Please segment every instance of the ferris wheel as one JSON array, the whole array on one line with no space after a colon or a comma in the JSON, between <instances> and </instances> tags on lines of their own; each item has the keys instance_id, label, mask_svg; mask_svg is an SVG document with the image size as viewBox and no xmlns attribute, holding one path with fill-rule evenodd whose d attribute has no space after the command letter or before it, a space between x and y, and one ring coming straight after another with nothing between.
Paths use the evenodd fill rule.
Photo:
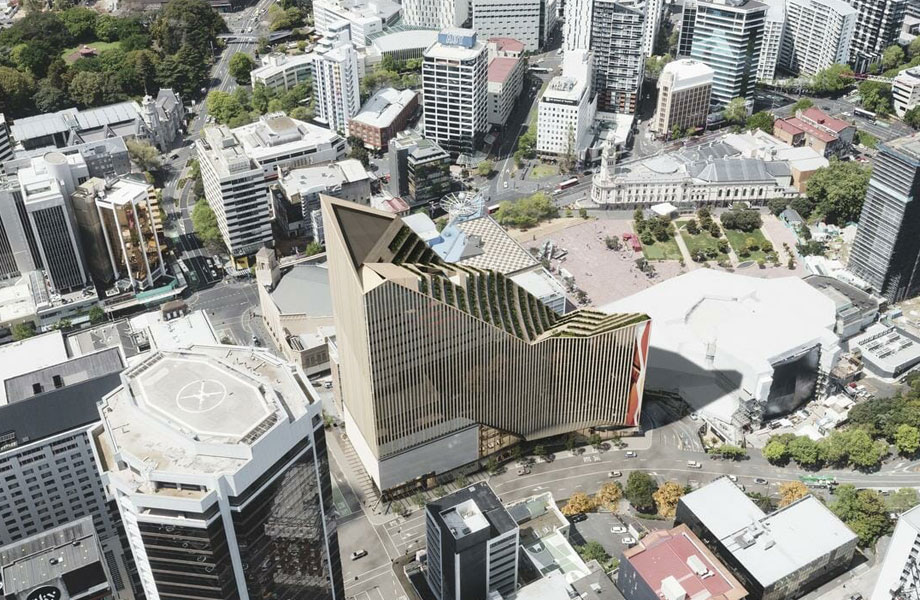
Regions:
<instances>
[{"instance_id":1,"label":"ferris wheel","mask_svg":"<svg viewBox=\"0 0 920 600\"><path fill-rule=\"evenodd\" d=\"M439 203L440 207L453 219L473 216L481 212L483 205L483 200L480 194L468 192L459 192L450 194L442 198Z\"/></svg>"}]
</instances>

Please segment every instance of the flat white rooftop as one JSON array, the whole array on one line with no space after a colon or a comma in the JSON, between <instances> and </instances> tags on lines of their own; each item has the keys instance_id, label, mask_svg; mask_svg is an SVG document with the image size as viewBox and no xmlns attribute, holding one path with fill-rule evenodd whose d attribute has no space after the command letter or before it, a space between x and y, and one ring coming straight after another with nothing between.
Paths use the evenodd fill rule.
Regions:
<instances>
[{"instance_id":1,"label":"flat white rooftop","mask_svg":"<svg viewBox=\"0 0 920 600\"><path fill-rule=\"evenodd\" d=\"M374 127L381 128L389 127L398 116L402 113L417 94L412 90L397 90L393 88L384 88L372 96L362 107L359 113L352 118L352 120Z\"/></svg>"},{"instance_id":2,"label":"flat white rooftop","mask_svg":"<svg viewBox=\"0 0 920 600\"><path fill-rule=\"evenodd\" d=\"M58 329L50 332L0 346L0 405L7 404L6 391L2 384L7 379L64 362L69 358L63 335Z\"/></svg>"}]
</instances>

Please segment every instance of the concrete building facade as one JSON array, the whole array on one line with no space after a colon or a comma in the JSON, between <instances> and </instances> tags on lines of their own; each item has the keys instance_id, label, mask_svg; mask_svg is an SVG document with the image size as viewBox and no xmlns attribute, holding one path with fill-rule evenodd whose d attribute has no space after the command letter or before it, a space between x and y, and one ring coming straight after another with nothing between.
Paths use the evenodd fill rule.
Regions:
<instances>
[{"instance_id":1,"label":"concrete building facade","mask_svg":"<svg viewBox=\"0 0 920 600\"><path fill-rule=\"evenodd\" d=\"M858 13L850 51L850 62L857 72L866 72L871 63L880 62L885 49L898 42L908 0L846 0Z\"/></svg>"},{"instance_id":2,"label":"concrete building facade","mask_svg":"<svg viewBox=\"0 0 920 600\"><path fill-rule=\"evenodd\" d=\"M901 514L899 518L887 550L870 600L891 600L899 598L913 598L920 594L920 567L917 557L920 552L920 508L916 507Z\"/></svg>"},{"instance_id":3,"label":"concrete building facade","mask_svg":"<svg viewBox=\"0 0 920 600\"><path fill-rule=\"evenodd\" d=\"M585 148L589 140L589 131L593 123L597 108L597 96L592 95L593 54L583 50L576 50L567 53L562 64L562 74L553 78L545 90L538 104L537 137L536 149L538 154L551 157L559 157L570 155L577 158Z\"/></svg>"},{"instance_id":4,"label":"concrete building facade","mask_svg":"<svg viewBox=\"0 0 920 600\"><path fill-rule=\"evenodd\" d=\"M446 29L464 26L470 16L470 0L402 0L402 21L411 26L432 29Z\"/></svg>"},{"instance_id":5,"label":"concrete building facade","mask_svg":"<svg viewBox=\"0 0 920 600\"><path fill-rule=\"evenodd\" d=\"M597 95L597 111L631 114L636 111L644 77L646 24L646 10L648 3L657 0L594 0L591 21L591 38L589 48L593 56L592 93Z\"/></svg>"},{"instance_id":6,"label":"concrete building facade","mask_svg":"<svg viewBox=\"0 0 920 600\"><path fill-rule=\"evenodd\" d=\"M767 0L768 8L765 20L760 57L757 70L757 81L770 81L774 79L781 52L786 19L785 0Z\"/></svg>"},{"instance_id":7,"label":"concrete building facade","mask_svg":"<svg viewBox=\"0 0 920 600\"><path fill-rule=\"evenodd\" d=\"M409 483L416 485L489 454L517 438L535 439L590 427L630 427L639 422L649 322L643 314L602 315L587 310L559 316L498 272L444 262L429 245L438 239L424 240L409 227L408 219L324 196L323 205L346 428L364 467L381 491Z\"/></svg>"},{"instance_id":8,"label":"concrete building facade","mask_svg":"<svg viewBox=\"0 0 920 600\"><path fill-rule=\"evenodd\" d=\"M658 103L650 128L654 132L660 136L667 136L676 128L685 131L705 127L710 107L710 97L714 73L712 69L703 63L687 59L682 59L666 64L658 80Z\"/></svg>"},{"instance_id":9,"label":"concrete building facade","mask_svg":"<svg viewBox=\"0 0 920 600\"><path fill-rule=\"evenodd\" d=\"M314 75L314 91L316 99L316 120L327 125L330 129L344 135L348 135L348 124L351 118L360 111L360 96L357 52L351 42L351 36L347 28L342 28L342 23L330 25L330 32L335 31L336 39L329 49L318 53L313 63Z\"/></svg>"},{"instance_id":10,"label":"concrete building facade","mask_svg":"<svg viewBox=\"0 0 920 600\"><path fill-rule=\"evenodd\" d=\"M475 31L468 29L452 29L439 32L438 41L425 51L422 68L424 122L424 135L452 154L472 153L479 144L488 127L488 81L487 77L488 53L486 44L479 40Z\"/></svg>"},{"instance_id":11,"label":"concrete building facade","mask_svg":"<svg viewBox=\"0 0 920 600\"><path fill-rule=\"evenodd\" d=\"M269 53L261 57L261 66L254 69L250 72L251 85L255 87L258 83L272 90L289 90L299 84L313 80L313 64L316 59L316 54L312 53L303 54L298 56L288 56L282 53Z\"/></svg>"},{"instance_id":12,"label":"concrete building facade","mask_svg":"<svg viewBox=\"0 0 920 600\"><path fill-rule=\"evenodd\" d=\"M780 60L781 67L791 73L806 75L812 75L834 64L846 64L849 60L850 48L857 21L857 11L843 0L786 0L786 22Z\"/></svg>"},{"instance_id":13,"label":"concrete building facade","mask_svg":"<svg viewBox=\"0 0 920 600\"><path fill-rule=\"evenodd\" d=\"M399 134L391 141L388 152L390 175L389 189L392 194L403 199L411 206L420 206L439 199L450 191L452 183L450 172L451 159L449 154L436 143L413 131L407 131Z\"/></svg>"},{"instance_id":14,"label":"concrete building facade","mask_svg":"<svg viewBox=\"0 0 920 600\"><path fill-rule=\"evenodd\" d=\"M390 140L406 128L410 118L414 115L419 106L417 93L412 90L397 90L393 88L385 88L380 90L367 100L358 113L352 117L349 123L349 135L361 138L366 146L376 150L386 151Z\"/></svg>"},{"instance_id":15,"label":"concrete building facade","mask_svg":"<svg viewBox=\"0 0 920 600\"><path fill-rule=\"evenodd\" d=\"M894 108L897 115L903 119L905 113L920 104L920 68L913 67L903 70L894 78L891 90Z\"/></svg>"}]
</instances>

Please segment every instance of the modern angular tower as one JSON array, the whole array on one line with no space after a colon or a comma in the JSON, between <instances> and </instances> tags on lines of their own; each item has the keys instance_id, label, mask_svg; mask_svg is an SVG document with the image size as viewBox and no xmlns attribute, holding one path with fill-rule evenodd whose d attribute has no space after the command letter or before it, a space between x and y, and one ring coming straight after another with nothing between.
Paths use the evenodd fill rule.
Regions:
<instances>
[{"instance_id":1,"label":"modern angular tower","mask_svg":"<svg viewBox=\"0 0 920 600\"><path fill-rule=\"evenodd\" d=\"M346 430L365 468L382 491L473 462L519 439L538 439L579 430L636 426L639 421L650 327L646 314L605 314L583 309L560 317L499 272L443 261L429 245L440 240L422 240L401 217L325 196L322 200L339 357Z\"/></svg>"}]
</instances>

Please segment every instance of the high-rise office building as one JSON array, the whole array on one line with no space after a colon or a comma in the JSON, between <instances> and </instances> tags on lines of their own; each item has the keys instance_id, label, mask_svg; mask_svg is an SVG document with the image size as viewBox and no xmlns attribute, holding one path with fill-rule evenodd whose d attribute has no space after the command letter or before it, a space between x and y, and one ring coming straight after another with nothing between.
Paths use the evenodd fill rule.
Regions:
<instances>
[{"instance_id":1,"label":"high-rise office building","mask_svg":"<svg viewBox=\"0 0 920 600\"><path fill-rule=\"evenodd\" d=\"M774 80L781 52L786 19L785 0L763 0L769 6L766 15L760 57L757 70L757 80Z\"/></svg>"},{"instance_id":2,"label":"high-rise office building","mask_svg":"<svg viewBox=\"0 0 920 600\"><path fill-rule=\"evenodd\" d=\"M470 6L470 0L402 0L402 20L405 24L415 27L430 29L447 29L457 27L463 27L469 18Z\"/></svg>"},{"instance_id":3,"label":"high-rise office building","mask_svg":"<svg viewBox=\"0 0 920 600\"><path fill-rule=\"evenodd\" d=\"M503 598L512 597L516 590L520 531L517 523L486 482L479 482L425 505L425 521L427 548L427 579L429 587L436 600L488 600L496 591Z\"/></svg>"},{"instance_id":4,"label":"high-rise office building","mask_svg":"<svg viewBox=\"0 0 920 600\"><path fill-rule=\"evenodd\" d=\"M471 153L479 144L488 127L487 71L488 53L486 44L478 40L476 32L469 29L443 30L438 36L438 41L425 51L422 68L424 119L424 135L452 154Z\"/></svg>"},{"instance_id":5,"label":"high-rise office building","mask_svg":"<svg viewBox=\"0 0 920 600\"><path fill-rule=\"evenodd\" d=\"M689 59L680 59L666 64L658 78L658 102L656 111L649 128L659 136L666 136L676 128L685 131L705 126L710 104L710 98L713 76L713 70L705 64Z\"/></svg>"},{"instance_id":6,"label":"high-rise office building","mask_svg":"<svg viewBox=\"0 0 920 600\"><path fill-rule=\"evenodd\" d=\"M91 518L102 548L102 555L115 587L113 594L118 598L134 597L116 520L110 510L102 483L93 462L92 442L86 429L99 419L96 401L117 387L120 373L125 366L119 348L110 348L73 358L68 357L66 344L60 332L52 332L3 346L0 355L5 374L0 386L0 532L0 546L6 546L75 522L84 517Z\"/></svg>"},{"instance_id":7,"label":"high-rise office building","mask_svg":"<svg viewBox=\"0 0 920 600\"><path fill-rule=\"evenodd\" d=\"M586 309L560 316L499 272L446 262L432 248L446 242L426 230L424 239L411 228L416 221L329 197L322 198L346 430L364 467L381 490L448 471L495 452L519 439L537 439L592 427L628 427L638 425L650 327L645 314L604 315Z\"/></svg>"},{"instance_id":8,"label":"high-rise office building","mask_svg":"<svg viewBox=\"0 0 920 600\"><path fill-rule=\"evenodd\" d=\"M685 0L679 44L679 53L704 63L711 67L715 73L711 101L713 106L720 107L739 97L751 100L755 88L768 6L754 0Z\"/></svg>"},{"instance_id":9,"label":"high-rise office building","mask_svg":"<svg viewBox=\"0 0 920 600\"><path fill-rule=\"evenodd\" d=\"M555 19L549 19L547 14L555 14L555 2L550 0L472 0L473 27L481 39L497 37L515 39L524 44L526 50L532 52L537 51L545 45L547 37L555 23Z\"/></svg>"},{"instance_id":10,"label":"high-rise office building","mask_svg":"<svg viewBox=\"0 0 920 600\"><path fill-rule=\"evenodd\" d=\"M258 122L232 129L224 125L204 129L196 145L207 201L214 212L225 244L233 256L254 255L261 247L272 244L271 211L269 183L277 180L279 167L290 168L326 163L344 158L346 145L344 138L327 129L293 119L282 113L270 113L262 116Z\"/></svg>"},{"instance_id":11,"label":"high-rise office building","mask_svg":"<svg viewBox=\"0 0 920 600\"><path fill-rule=\"evenodd\" d=\"M389 190L395 196L400 197L413 207L439 200L451 190L450 166L452 162L449 154L434 142L413 131L400 132L390 143L388 153L390 172Z\"/></svg>"},{"instance_id":12,"label":"high-rise office building","mask_svg":"<svg viewBox=\"0 0 920 600\"><path fill-rule=\"evenodd\" d=\"M71 197L77 186L88 178L88 170L80 154L65 155L58 152L50 152L41 157L32 159L30 166L19 170L17 174L24 208L38 254L38 260L34 261L43 267L52 289L59 293L73 291L86 287L90 282L71 202Z\"/></svg>"},{"instance_id":13,"label":"high-rise office building","mask_svg":"<svg viewBox=\"0 0 920 600\"><path fill-rule=\"evenodd\" d=\"M180 597L258 599L268 598L345 600L320 400L304 375L268 352L224 346L195 346L183 351L158 351L122 373L122 385L102 399L98 410L103 422L92 430L98 466L110 494L114 497L147 600Z\"/></svg>"},{"instance_id":14,"label":"high-rise office building","mask_svg":"<svg viewBox=\"0 0 920 600\"><path fill-rule=\"evenodd\" d=\"M852 39L850 54L850 62L858 72L866 72L871 63L880 62L885 49L898 42L908 0L846 0L850 5L858 11L857 19Z\"/></svg>"},{"instance_id":15,"label":"high-rise office building","mask_svg":"<svg viewBox=\"0 0 920 600\"><path fill-rule=\"evenodd\" d=\"M783 39L780 64L783 69L792 73L807 75L812 75L834 64L848 62L851 42L856 23L857 11L843 0L786 0L786 23Z\"/></svg>"},{"instance_id":16,"label":"high-rise office building","mask_svg":"<svg viewBox=\"0 0 920 600\"><path fill-rule=\"evenodd\" d=\"M157 279L165 275L163 259L154 223L152 203L155 199L155 191L152 185L130 178L124 178L108 181L97 178L92 178L77 188L72 198L81 238L85 245L87 262L92 275L99 281L110 285L117 280L127 279L135 291L153 287Z\"/></svg>"},{"instance_id":17,"label":"high-rise office building","mask_svg":"<svg viewBox=\"0 0 920 600\"><path fill-rule=\"evenodd\" d=\"M646 0L593 0L590 49L594 57L592 89L597 96L597 110L604 112L634 113L637 107L642 82L644 77L645 49L645 13L647 6Z\"/></svg>"},{"instance_id":18,"label":"high-rise office building","mask_svg":"<svg viewBox=\"0 0 920 600\"><path fill-rule=\"evenodd\" d=\"M872 174L860 217L858 230L849 256L848 269L869 284L875 292L895 302L915 296L920 292L920 133L881 144L873 163Z\"/></svg>"},{"instance_id":19,"label":"high-rise office building","mask_svg":"<svg viewBox=\"0 0 920 600\"><path fill-rule=\"evenodd\" d=\"M900 515L886 552L870 600L914 600L920 597L920 525L920 507L915 507Z\"/></svg>"},{"instance_id":20,"label":"high-rise office building","mask_svg":"<svg viewBox=\"0 0 920 600\"><path fill-rule=\"evenodd\" d=\"M597 97L591 94L591 84L593 69L593 54L584 50L574 50L566 52L562 67L562 74L553 78L549 83L540 99L538 106L536 151L541 155L552 157L569 156L577 160L590 140L588 134L593 123L597 108Z\"/></svg>"},{"instance_id":21,"label":"high-rise office building","mask_svg":"<svg viewBox=\"0 0 920 600\"><path fill-rule=\"evenodd\" d=\"M359 85L358 60L357 53L351 41L348 25L342 21L329 27L334 33L335 39L325 51L318 53L313 62L313 85L316 96L316 120L326 124L329 128L342 134L346 134L349 120L359 112L361 107Z\"/></svg>"}]
</instances>

